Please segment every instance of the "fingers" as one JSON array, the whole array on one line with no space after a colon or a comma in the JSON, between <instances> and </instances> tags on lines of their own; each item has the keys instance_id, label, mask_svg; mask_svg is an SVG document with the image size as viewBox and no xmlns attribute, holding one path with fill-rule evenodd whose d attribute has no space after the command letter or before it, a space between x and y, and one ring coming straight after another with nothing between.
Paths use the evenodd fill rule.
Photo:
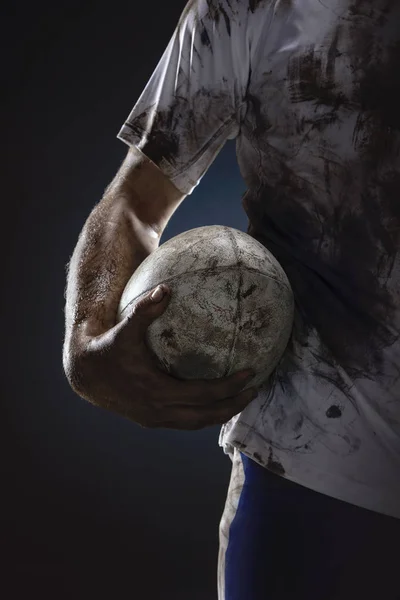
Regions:
<instances>
[{"instance_id":1,"label":"fingers","mask_svg":"<svg viewBox=\"0 0 400 600\"><path fill-rule=\"evenodd\" d=\"M203 379L195 380L181 380L168 374L158 367L157 363L145 343L146 331L150 324L164 312L167 307L170 297L170 291L167 285L163 284L145 294L128 310L129 314L114 328L115 336L119 337L128 350L136 348L136 352L140 355L140 362L142 366L142 373L146 370L149 383L149 390L156 387L168 405L183 404L203 406L205 399L210 402L216 402L225 398L236 396L246 385L248 386L255 373L248 371L249 376L244 378L242 373L236 373L227 377L208 380Z\"/></svg>"},{"instance_id":2,"label":"fingers","mask_svg":"<svg viewBox=\"0 0 400 600\"><path fill-rule=\"evenodd\" d=\"M114 334L120 337L124 335L129 343L134 344L139 342L143 343L148 328L153 321L162 315L168 305L170 298L169 288L163 284L151 290L130 305L123 310L123 320L114 327Z\"/></svg>"},{"instance_id":3,"label":"fingers","mask_svg":"<svg viewBox=\"0 0 400 600\"><path fill-rule=\"evenodd\" d=\"M215 379L183 380L178 379L160 370L159 373L159 381L163 388L165 402L171 405L186 405L199 406L203 407L205 403L213 403L236 396L247 386L248 387L255 374L254 372L246 371L235 373L229 376Z\"/></svg>"},{"instance_id":4,"label":"fingers","mask_svg":"<svg viewBox=\"0 0 400 600\"><path fill-rule=\"evenodd\" d=\"M259 391L255 388L249 388L233 398L228 398L220 402L196 407L184 406L176 406L167 410L164 415L160 414L159 421L152 427L185 430L197 430L209 426L222 424L228 421L247 407L251 401L257 397Z\"/></svg>"}]
</instances>

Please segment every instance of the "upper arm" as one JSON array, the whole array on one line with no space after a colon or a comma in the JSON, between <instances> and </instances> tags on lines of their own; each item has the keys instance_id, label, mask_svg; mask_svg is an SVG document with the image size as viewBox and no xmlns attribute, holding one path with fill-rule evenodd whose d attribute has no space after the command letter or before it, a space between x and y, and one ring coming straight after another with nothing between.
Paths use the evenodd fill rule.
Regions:
<instances>
[{"instance_id":1,"label":"upper arm","mask_svg":"<svg viewBox=\"0 0 400 600\"><path fill-rule=\"evenodd\" d=\"M197 185L227 140L235 138L240 133L240 125L246 109L246 95L250 69L250 46L247 27L249 2L240 0L190 0L183 12L173 35L162 57L144 90L117 136L129 145L137 147L160 169L173 185L185 195L190 194Z\"/></svg>"},{"instance_id":2,"label":"upper arm","mask_svg":"<svg viewBox=\"0 0 400 600\"><path fill-rule=\"evenodd\" d=\"M146 156L140 150L133 146L129 150L126 157L116 175L106 191L107 195L117 194L123 196L133 214L145 225L151 227L160 237L172 215L187 195L178 190L168 177Z\"/></svg>"}]
</instances>

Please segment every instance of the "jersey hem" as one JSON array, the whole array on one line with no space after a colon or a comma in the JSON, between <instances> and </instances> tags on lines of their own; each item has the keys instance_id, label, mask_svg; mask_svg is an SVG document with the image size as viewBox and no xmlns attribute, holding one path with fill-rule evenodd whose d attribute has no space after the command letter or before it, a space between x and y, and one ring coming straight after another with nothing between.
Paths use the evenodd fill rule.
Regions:
<instances>
[{"instance_id":1,"label":"jersey hem","mask_svg":"<svg viewBox=\"0 0 400 600\"><path fill-rule=\"evenodd\" d=\"M368 485L328 471L321 471L309 462L303 459L298 459L298 464L294 465L291 455L274 448L274 461L279 463L284 471L284 478L314 491L344 502L394 518L400 519L400 491L386 488L379 490L372 488ZM236 423L235 427L234 440L226 440L224 434L224 428L222 428L218 444L231 459L235 448L243 454L265 468L268 468L268 459L269 445L262 457L259 443L249 430L242 427L242 436L238 435L238 429L242 423ZM272 472L277 473L272 469L268 469ZM229 437L233 437L231 431Z\"/></svg>"}]
</instances>

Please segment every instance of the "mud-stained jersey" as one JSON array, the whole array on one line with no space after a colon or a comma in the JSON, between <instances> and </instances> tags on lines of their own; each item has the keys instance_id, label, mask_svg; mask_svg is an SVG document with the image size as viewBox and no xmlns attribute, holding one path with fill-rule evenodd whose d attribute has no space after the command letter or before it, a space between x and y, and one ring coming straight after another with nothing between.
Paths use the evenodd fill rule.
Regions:
<instances>
[{"instance_id":1,"label":"mud-stained jersey","mask_svg":"<svg viewBox=\"0 0 400 600\"><path fill-rule=\"evenodd\" d=\"M400 518L400 136L400 0L194 0L188 4L166 50L118 137L128 144L138 146L186 195L192 192L227 139L235 138L240 169L248 188L242 202L249 219L248 233L267 247L281 263L291 283L296 301L295 322L290 345L272 379L262 388L257 399L221 429L220 443L228 454L235 447L264 466L304 486L360 506Z\"/></svg>"}]
</instances>

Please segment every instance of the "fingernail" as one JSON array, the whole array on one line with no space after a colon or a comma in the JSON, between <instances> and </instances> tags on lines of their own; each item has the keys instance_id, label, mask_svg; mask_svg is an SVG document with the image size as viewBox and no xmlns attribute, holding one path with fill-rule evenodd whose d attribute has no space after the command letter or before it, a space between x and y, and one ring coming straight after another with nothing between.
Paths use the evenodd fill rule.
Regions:
<instances>
[{"instance_id":1,"label":"fingernail","mask_svg":"<svg viewBox=\"0 0 400 600\"><path fill-rule=\"evenodd\" d=\"M153 292L151 295L151 300L155 302L157 302L161 301L165 294L164 290L162 286L158 286Z\"/></svg>"}]
</instances>

